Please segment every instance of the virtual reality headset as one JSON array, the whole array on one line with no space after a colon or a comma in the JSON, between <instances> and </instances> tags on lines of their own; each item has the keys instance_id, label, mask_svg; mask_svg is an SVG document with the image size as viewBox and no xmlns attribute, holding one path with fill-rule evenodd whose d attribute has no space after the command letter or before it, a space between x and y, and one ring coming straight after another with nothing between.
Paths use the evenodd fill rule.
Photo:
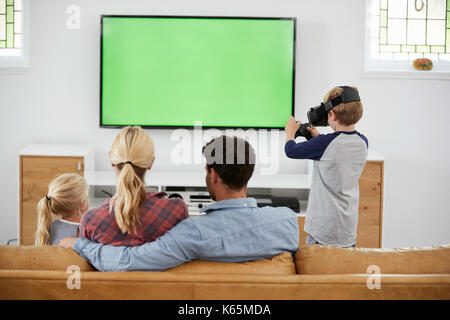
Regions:
<instances>
[{"instance_id":1,"label":"virtual reality headset","mask_svg":"<svg viewBox=\"0 0 450 320\"><path fill-rule=\"evenodd\" d=\"M360 101L360 96L356 90L348 86L340 86L343 90L341 95L325 103L322 103L318 106L311 108L307 113L308 121L311 126L328 126L328 112L338 105L342 103L356 102Z\"/></svg>"}]
</instances>

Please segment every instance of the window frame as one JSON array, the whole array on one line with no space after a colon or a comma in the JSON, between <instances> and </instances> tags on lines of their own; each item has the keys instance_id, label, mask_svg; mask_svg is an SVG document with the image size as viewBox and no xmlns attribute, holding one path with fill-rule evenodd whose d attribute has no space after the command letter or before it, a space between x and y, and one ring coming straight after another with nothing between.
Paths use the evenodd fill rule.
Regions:
<instances>
[{"instance_id":1,"label":"window frame","mask_svg":"<svg viewBox=\"0 0 450 320\"><path fill-rule=\"evenodd\" d=\"M13 71L14 72L27 71L30 66L29 54L30 32L29 24L30 4L30 0L22 0L22 38L22 54L19 56L0 56L0 71L1 73Z\"/></svg>"},{"instance_id":2,"label":"window frame","mask_svg":"<svg viewBox=\"0 0 450 320\"><path fill-rule=\"evenodd\" d=\"M433 61L433 69L428 71L415 70L412 65L413 61L406 61L402 60L394 61L370 59L370 53L372 48L371 35L371 29L374 27L370 24L373 17L373 12L371 12L371 2L380 0L365 0L365 15L364 24L365 30L364 53L364 59L363 78L390 78L413 79L427 79L450 80L450 62L444 61Z\"/></svg>"}]
</instances>

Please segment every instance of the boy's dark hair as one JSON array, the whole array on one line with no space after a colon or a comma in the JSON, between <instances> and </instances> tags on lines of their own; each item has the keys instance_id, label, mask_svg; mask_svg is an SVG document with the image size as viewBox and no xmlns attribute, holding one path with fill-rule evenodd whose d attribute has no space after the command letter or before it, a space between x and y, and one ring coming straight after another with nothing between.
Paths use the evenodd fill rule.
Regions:
<instances>
[{"instance_id":1,"label":"boy's dark hair","mask_svg":"<svg viewBox=\"0 0 450 320\"><path fill-rule=\"evenodd\" d=\"M202 151L207 161L206 162L208 173L213 167L226 186L234 190L239 190L246 186L253 173L256 159L255 152L252 146L246 140L236 137L230 137L224 135L213 139L204 146Z\"/></svg>"}]
</instances>

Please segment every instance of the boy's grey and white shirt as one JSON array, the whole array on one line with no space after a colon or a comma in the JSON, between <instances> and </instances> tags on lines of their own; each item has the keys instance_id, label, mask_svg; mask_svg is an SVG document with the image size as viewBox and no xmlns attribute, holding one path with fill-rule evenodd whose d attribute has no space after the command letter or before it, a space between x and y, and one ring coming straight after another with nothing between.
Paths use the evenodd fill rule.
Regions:
<instances>
[{"instance_id":1,"label":"boy's grey and white shirt","mask_svg":"<svg viewBox=\"0 0 450 320\"><path fill-rule=\"evenodd\" d=\"M311 188L309 197L304 230L315 239L322 244L346 247L354 245L356 241L356 232L358 221L359 193L359 179L366 163L368 151L368 139L357 131L346 132L338 131L330 134L319 135L308 141L296 144L293 140L287 142L285 146L286 155L291 158L302 159L314 159Z\"/></svg>"}]
</instances>

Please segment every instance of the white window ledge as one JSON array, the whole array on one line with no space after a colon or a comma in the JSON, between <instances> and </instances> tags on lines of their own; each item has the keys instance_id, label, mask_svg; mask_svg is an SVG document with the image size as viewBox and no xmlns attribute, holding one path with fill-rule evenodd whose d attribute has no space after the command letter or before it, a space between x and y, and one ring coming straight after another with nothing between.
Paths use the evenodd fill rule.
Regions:
<instances>
[{"instance_id":1,"label":"white window ledge","mask_svg":"<svg viewBox=\"0 0 450 320\"><path fill-rule=\"evenodd\" d=\"M30 66L27 52L24 52L23 55L17 57L1 56L0 57L0 71L1 73L5 72L9 73L12 72L16 72L20 73L26 71L28 71Z\"/></svg>"},{"instance_id":2,"label":"white window ledge","mask_svg":"<svg viewBox=\"0 0 450 320\"><path fill-rule=\"evenodd\" d=\"M378 63L366 63L363 73L363 78L376 78L399 79L421 79L444 80L450 80L450 64L445 63L440 63L435 65L432 70L415 70L412 65L412 62L404 63L401 62L397 63L382 62Z\"/></svg>"}]
</instances>

